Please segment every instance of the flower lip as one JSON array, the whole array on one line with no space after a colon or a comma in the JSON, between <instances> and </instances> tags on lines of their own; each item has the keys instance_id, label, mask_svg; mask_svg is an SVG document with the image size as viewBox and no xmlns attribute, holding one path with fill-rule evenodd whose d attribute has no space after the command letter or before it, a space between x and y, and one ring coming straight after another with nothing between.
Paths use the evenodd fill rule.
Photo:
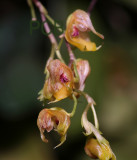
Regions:
<instances>
[{"instance_id":1,"label":"flower lip","mask_svg":"<svg viewBox=\"0 0 137 160\"><path fill-rule=\"evenodd\" d=\"M75 26L73 26L73 30L72 37L75 37L79 35L79 31L77 27Z\"/></svg>"},{"instance_id":2,"label":"flower lip","mask_svg":"<svg viewBox=\"0 0 137 160\"><path fill-rule=\"evenodd\" d=\"M69 82L68 78L67 78L64 74L63 72L60 76L60 81L63 83Z\"/></svg>"}]
</instances>

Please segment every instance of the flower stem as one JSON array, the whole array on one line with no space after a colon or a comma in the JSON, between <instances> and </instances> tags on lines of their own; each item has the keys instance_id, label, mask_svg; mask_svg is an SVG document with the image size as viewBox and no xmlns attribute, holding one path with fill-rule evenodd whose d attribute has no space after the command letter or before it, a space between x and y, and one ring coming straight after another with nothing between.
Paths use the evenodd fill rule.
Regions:
<instances>
[{"instance_id":1,"label":"flower stem","mask_svg":"<svg viewBox=\"0 0 137 160\"><path fill-rule=\"evenodd\" d=\"M67 41L65 38L65 40L66 46L68 51L70 60L69 63L69 65L70 69L73 63L73 65L76 78L75 79L74 78L75 82L79 82L79 77L78 72L76 66L76 59L74 54L72 50L71 51L71 46L70 45Z\"/></svg>"},{"instance_id":2,"label":"flower stem","mask_svg":"<svg viewBox=\"0 0 137 160\"><path fill-rule=\"evenodd\" d=\"M49 34L48 35L48 36L52 44L55 44L53 45L57 46L57 42L52 32L51 31L49 26L47 22L46 23L46 19L43 13L41 13L41 19L43 23L45 31L47 32L45 33L51 33Z\"/></svg>"},{"instance_id":3,"label":"flower stem","mask_svg":"<svg viewBox=\"0 0 137 160\"><path fill-rule=\"evenodd\" d=\"M45 16L47 13L47 11L43 5L37 0L33 0L34 3L39 10L41 14L41 19L43 23L44 27L45 30L48 35L48 36L50 40L51 44L55 46L54 49L55 47L55 51L58 58L63 62L65 61L63 59L58 48L58 45L55 37L53 33L52 33L48 24L46 21L46 17Z\"/></svg>"},{"instance_id":4,"label":"flower stem","mask_svg":"<svg viewBox=\"0 0 137 160\"><path fill-rule=\"evenodd\" d=\"M99 129L99 125L97 116L94 106L96 104L94 100L86 93L82 91L78 90L74 90L77 92L83 95L87 101L88 102L88 106L90 106L92 110L94 118L95 126L98 130Z\"/></svg>"},{"instance_id":5,"label":"flower stem","mask_svg":"<svg viewBox=\"0 0 137 160\"><path fill-rule=\"evenodd\" d=\"M63 30L60 25L56 22L47 14L45 14L46 17L53 26L54 24L54 28L55 27L61 32L63 32Z\"/></svg>"},{"instance_id":6,"label":"flower stem","mask_svg":"<svg viewBox=\"0 0 137 160\"><path fill-rule=\"evenodd\" d=\"M61 62L65 63L65 62L62 57L59 50L58 51L58 47L55 51L56 51L56 54L58 58L59 58Z\"/></svg>"},{"instance_id":7,"label":"flower stem","mask_svg":"<svg viewBox=\"0 0 137 160\"><path fill-rule=\"evenodd\" d=\"M76 59L73 52L72 51L70 45L67 41L65 38L65 40L66 46L69 54L70 60L69 66L73 65L72 64L75 60Z\"/></svg>"},{"instance_id":8,"label":"flower stem","mask_svg":"<svg viewBox=\"0 0 137 160\"><path fill-rule=\"evenodd\" d=\"M62 37L60 41L58 46L58 50L60 50L61 47L64 39L64 37Z\"/></svg>"},{"instance_id":9,"label":"flower stem","mask_svg":"<svg viewBox=\"0 0 137 160\"><path fill-rule=\"evenodd\" d=\"M33 0L27 0L27 2L29 6L31 11L32 21L35 21L37 19L36 16L34 8L32 1Z\"/></svg>"},{"instance_id":10,"label":"flower stem","mask_svg":"<svg viewBox=\"0 0 137 160\"><path fill-rule=\"evenodd\" d=\"M56 27L60 32L63 32L63 30L60 25L51 18L48 14L48 12L41 2L40 2L37 0L33 0L33 1L38 8L40 8L40 12L42 12L47 19L48 19L50 23Z\"/></svg>"},{"instance_id":11,"label":"flower stem","mask_svg":"<svg viewBox=\"0 0 137 160\"><path fill-rule=\"evenodd\" d=\"M90 122L88 121L87 117L87 113L90 107L90 105L87 105L87 106L84 111L82 115L82 117L81 121L82 125L84 128L86 132L86 135L88 135L92 134L93 131L93 133L97 139L99 143L108 144L108 141L102 136L100 131Z\"/></svg>"},{"instance_id":12,"label":"flower stem","mask_svg":"<svg viewBox=\"0 0 137 160\"><path fill-rule=\"evenodd\" d=\"M73 93L72 96L72 97L74 101L74 104L72 112L68 115L71 117L73 117L75 113L77 106L77 99Z\"/></svg>"},{"instance_id":13,"label":"flower stem","mask_svg":"<svg viewBox=\"0 0 137 160\"><path fill-rule=\"evenodd\" d=\"M94 117L95 126L98 130L99 129L99 125L97 116L94 105L92 103L91 107Z\"/></svg>"},{"instance_id":14,"label":"flower stem","mask_svg":"<svg viewBox=\"0 0 137 160\"><path fill-rule=\"evenodd\" d=\"M75 76L74 81L76 83L78 83L80 79L79 80L79 76L76 65L76 61L74 61L73 64Z\"/></svg>"}]
</instances>

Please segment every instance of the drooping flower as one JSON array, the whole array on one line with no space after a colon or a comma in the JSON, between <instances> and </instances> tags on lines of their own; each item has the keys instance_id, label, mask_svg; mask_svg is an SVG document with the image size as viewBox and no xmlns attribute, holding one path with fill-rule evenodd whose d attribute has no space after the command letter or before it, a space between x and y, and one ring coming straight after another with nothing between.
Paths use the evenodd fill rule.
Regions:
<instances>
[{"instance_id":1,"label":"drooping flower","mask_svg":"<svg viewBox=\"0 0 137 160\"><path fill-rule=\"evenodd\" d=\"M88 32L91 31L98 36L103 39L105 37L97 32L96 31L93 26L89 16L85 11L79 9L75 11L68 17L66 25L65 37L68 42L73 45L80 49L82 51L95 51L101 47L96 47L96 44L93 42L91 42Z\"/></svg>"},{"instance_id":2,"label":"drooping flower","mask_svg":"<svg viewBox=\"0 0 137 160\"><path fill-rule=\"evenodd\" d=\"M83 91L85 87L85 82L87 78L90 73L90 69L91 71L89 63L87 60L79 59L77 59L76 62L76 68L78 73L79 79L79 81L77 82L75 82L75 88L81 91ZM73 69L74 71L74 66Z\"/></svg>"},{"instance_id":3,"label":"drooping flower","mask_svg":"<svg viewBox=\"0 0 137 160\"><path fill-rule=\"evenodd\" d=\"M86 142L85 148L84 148L87 155L94 159L107 160L116 160L116 158L110 147L109 142L108 144L104 143L106 144L100 143L96 140L98 139L93 138L89 138Z\"/></svg>"},{"instance_id":4,"label":"drooping flower","mask_svg":"<svg viewBox=\"0 0 137 160\"><path fill-rule=\"evenodd\" d=\"M40 131L42 141L46 142L47 144L48 140L45 137L44 133L45 131L49 132L54 129L56 130L61 137L60 142L61 142L60 144L55 147L57 147L64 143L64 142L66 139L66 137L67 131L70 125L70 118L66 111L60 108L55 107L55 108L48 109L44 109L40 112L37 120L37 124Z\"/></svg>"},{"instance_id":5,"label":"drooping flower","mask_svg":"<svg viewBox=\"0 0 137 160\"><path fill-rule=\"evenodd\" d=\"M47 67L48 73L49 71L49 76L45 82L43 89L41 92L41 96L40 99L49 99L50 101L54 100L58 101L67 97L71 95L74 83L73 76L73 74L70 68L59 60L57 58L56 60L52 60L50 61L48 66Z\"/></svg>"}]
</instances>

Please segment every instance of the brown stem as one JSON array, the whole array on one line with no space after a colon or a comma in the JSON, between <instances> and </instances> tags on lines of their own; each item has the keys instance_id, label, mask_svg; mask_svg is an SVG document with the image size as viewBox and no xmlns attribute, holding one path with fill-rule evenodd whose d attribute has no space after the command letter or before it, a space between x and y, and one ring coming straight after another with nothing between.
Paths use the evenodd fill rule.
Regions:
<instances>
[{"instance_id":1,"label":"brown stem","mask_svg":"<svg viewBox=\"0 0 137 160\"><path fill-rule=\"evenodd\" d=\"M66 46L69 54L70 60L69 65L70 67L75 60L76 59L73 52L72 52L70 44L68 43L66 39L65 40Z\"/></svg>"},{"instance_id":2,"label":"brown stem","mask_svg":"<svg viewBox=\"0 0 137 160\"><path fill-rule=\"evenodd\" d=\"M89 5L87 13L90 15L92 10L93 10L94 7L97 2L97 0L93 0L89 3L91 4Z\"/></svg>"},{"instance_id":3,"label":"brown stem","mask_svg":"<svg viewBox=\"0 0 137 160\"><path fill-rule=\"evenodd\" d=\"M37 0L33 0L33 1L39 10L41 14L41 19L44 25L44 28L46 32L47 33L49 38L51 42L51 43L55 45L56 48L57 46L57 42L53 34L52 32L51 34L50 28L47 22L46 21L45 14L44 16L44 11L45 11L41 3Z\"/></svg>"},{"instance_id":4,"label":"brown stem","mask_svg":"<svg viewBox=\"0 0 137 160\"><path fill-rule=\"evenodd\" d=\"M41 19L44 24L44 28L47 34L48 33L49 33L51 34L48 34L48 36L52 44L55 44L56 48L57 46L57 42L53 34L54 33L51 33L50 29L48 23L47 24L46 19L43 13L41 13Z\"/></svg>"},{"instance_id":5,"label":"brown stem","mask_svg":"<svg viewBox=\"0 0 137 160\"><path fill-rule=\"evenodd\" d=\"M57 57L64 63L65 63L62 57L58 48L58 44L54 35L51 31L49 26L47 22L46 23L46 19L45 14L47 14L47 9L46 11L45 7L41 4L42 3L37 0L33 0L34 3L39 10L41 14L41 19L44 25L44 28L46 32L47 33L50 40L52 44L53 45L54 45Z\"/></svg>"}]
</instances>

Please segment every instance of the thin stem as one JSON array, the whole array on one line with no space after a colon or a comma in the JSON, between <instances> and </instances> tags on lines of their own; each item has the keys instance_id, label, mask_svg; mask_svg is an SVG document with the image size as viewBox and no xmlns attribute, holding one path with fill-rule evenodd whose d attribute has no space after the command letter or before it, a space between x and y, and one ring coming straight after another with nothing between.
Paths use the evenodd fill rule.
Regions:
<instances>
[{"instance_id":1,"label":"thin stem","mask_svg":"<svg viewBox=\"0 0 137 160\"><path fill-rule=\"evenodd\" d=\"M52 25L53 25L61 32L63 32L63 30L60 25L56 22L47 14L45 14L46 17Z\"/></svg>"},{"instance_id":2,"label":"thin stem","mask_svg":"<svg viewBox=\"0 0 137 160\"><path fill-rule=\"evenodd\" d=\"M72 97L74 101L74 104L72 112L68 115L71 117L73 117L75 113L77 106L77 99L73 93L72 96Z\"/></svg>"},{"instance_id":3,"label":"thin stem","mask_svg":"<svg viewBox=\"0 0 137 160\"><path fill-rule=\"evenodd\" d=\"M55 46L55 51L58 58L63 62L65 61L63 59L58 48L58 45L55 37L53 33L52 33L48 24L46 21L45 14L47 14L47 11L43 5L37 0L33 0L33 1L39 10L41 14L41 19L43 23L44 27L45 30L48 35L49 38L51 42L51 44Z\"/></svg>"},{"instance_id":4,"label":"thin stem","mask_svg":"<svg viewBox=\"0 0 137 160\"><path fill-rule=\"evenodd\" d=\"M62 37L60 41L58 46L58 50L60 50L61 47L64 39L64 37Z\"/></svg>"},{"instance_id":5,"label":"thin stem","mask_svg":"<svg viewBox=\"0 0 137 160\"><path fill-rule=\"evenodd\" d=\"M48 14L48 12L41 2L40 2L37 0L33 0L37 7L41 6L40 7L40 12L42 12L47 19L48 19L50 23L56 27L60 32L63 32L63 30L60 25L51 18Z\"/></svg>"},{"instance_id":6,"label":"thin stem","mask_svg":"<svg viewBox=\"0 0 137 160\"><path fill-rule=\"evenodd\" d=\"M72 51L70 45L67 41L65 38L65 40L66 46L69 54L70 60L69 65L70 67L75 60L76 59L73 52Z\"/></svg>"},{"instance_id":7,"label":"thin stem","mask_svg":"<svg viewBox=\"0 0 137 160\"><path fill-rule=\"evenodd\" d=\"M92 98L86 93L80 90L76 89L73 91L77 91L75 92L82 94L85 98L87 100L88 104L94 104L95 105L96 104L94 100L92 99L94 98Z\"/></svg>"},{"instance_id":8,"label":"thin stem","mask_svg":"<svg viewBox=\"0 0 137 160\"><path fill-rule=\"evenodd\" d=\"M92 128L88 126L90 126L90 123L87 118L87 114L88 110L90 107L90 105L88 104L83 113L81 119L81 124L83 128L84 126L84 130L85 128L86 133L83 133L87 136L91 134L92 134Z\"/></svg>"},{"instance_id":9,"label":"thin stem","mask_svg":"<svg viewBox=\"0 0 137 160\"><path fill-rule=\"evenodd\" d=\"M94 106L96 104L94 100L86 93L82 91L78 90L74 90L77 92L83 95L87 101L89 106L91 107L93 113L95 125L96 128L99 129L99 125L97 116Z\"/></svg>"},{"instance_id":10,"label":"thin stem","mask_svg":"<svg viewBox=\"0 0 137 160\"><path fill-rule=\"evenodd\" d=\"M56 51L56 54L58 58L59 58L61 62L65 63L65 62L62 57L59 50L58 51L58 47L55 51Z\"/></svg>"},{"instance_id":11,"label":"thin stem","mask_svg":"<svg viewBox=\"0 0 137 160\"><path fill-rule=\"evenodd\" d=\"M99 125L97 116L94 106L95 102L94 101L88 94L84 93L85 95L85 97L88 103L91 107L93 113L95 125L96 128L99 129Z\"/></svg>"},{"instance_id":12,"label":"thin stem","mask_svg":"<svg viewBox=\"0 0 137 160\"><path fill-rule=\"evenodd\" d=\"M47 11L46 9L39 0L33 0L34 4L39 8L40 13L43 13L44 15L49 13Z\"/></svg>"},{"instance_id":13,"label":"thin stem","mask_svg":"<svg viewBox=\"0 0 137 160\"><path fill-rule=\"evenodd\" d=\"M95 125L96 128L99 129L99 125L97 115L93 104L91 104L91 109L93 113Z\"/></svg>"},{"instance_id":14,"label":"thin stem","mask_svg":"<svg viewBox=\"0 0 137 160\"><path fill-rule=\"evenodd\" d=\"M86 131L86 135L88 135L92 134L92 131L93 133L97 139L99 143L108 144L108 141L101 135L99 130L90 122L88 121L87 117L87 113L90 107L90 105L87 105L87 106L84 111L82 115L82 117L81 121L82 125L85 129Z\"/></svg>"},{"instance_id":15,"label":"thin stem","mask_svg":"<svg viewBox=\"0 0 137 160\"><path fill-rule=\"evenodd\" d=\"M50 55L49 59L51 56L51 59L54 59L55 51L55 44L52 44L52 46Z\"/></svg>"},{"instance_id":16,"label":"thin stem","mask_svg":"<svg viewBox=\"0 0 137 160\"><path fill-rule=\"evenodd\" d=\"M65 40L66 46L68 51L70 60L69 63L69 67L71 67L73 63L73 65L76 78L75 79L74 78L75 82L79 82L79 76L76 65L76 59L74 54L69 43L68 43L66 39Z\"/></svg>"},{"instance_id":17,"label":"thin stem","mask_svg":"<svg viewBox=\"0 0 137 160\"><path fill-rule=\"evenodd\" d=\"M90 17L91 11L92 11L94 7L97 2L97 0L91 0L90 5L89 5L87 13L89 14Z\"/></svg>"},{"instance_id":18,"label":"thin stem","mask_svg":"<svg viewBox=\"0 0 137 160\"><path fill-rule=\"evenodd\" d=\"M34 8L32 1L33 0L27 0L27 2L29 6L31 11L32 21L35 21L37 19L36 16Z\"/></svg>"},{"instance_id":19,"label":"thin stem","mask_svg":"<svg viewBox=\"0 0 137 160\"><path fill-rule=\"evenodd\" d=\"M57 46L57 42L53 34L54 33L51 33L49 25L48 24L46 21L46 19L43 13L41 13L41 19L44 25L44 28L47 34L48 33L49 33L51 34L48 34L48 36L52 44L55 44L53 45Z\"/></svg>"},{"instance_id":20,"label":"thin stem","mask_svg":"<svg viewBox=\"0 0 137 160\"><path fill-rule=\"evenodd\" d=\"M53 34L54 33L50 33L50 29L48 23L47 24L45 16L41 13L41 18L44 23L44 27L46 32L51 34L48 34L48 36L51 42L55 47L55 51L58 58L64 63L65 63L62 57L58 48L58 45L56 40Z\"/></svg>"},{"instance_id":21,"label":"thin stem","mask_svg":"<svg viewBox=\"0 0 137 160\"><path fill-rule=\"evenodd\" d=\"M76 65L76 61L73 62L74 71L75 75L74 82L78 83L80 79L79 80L79 76Z\"/></svg>"}]
</instances>

